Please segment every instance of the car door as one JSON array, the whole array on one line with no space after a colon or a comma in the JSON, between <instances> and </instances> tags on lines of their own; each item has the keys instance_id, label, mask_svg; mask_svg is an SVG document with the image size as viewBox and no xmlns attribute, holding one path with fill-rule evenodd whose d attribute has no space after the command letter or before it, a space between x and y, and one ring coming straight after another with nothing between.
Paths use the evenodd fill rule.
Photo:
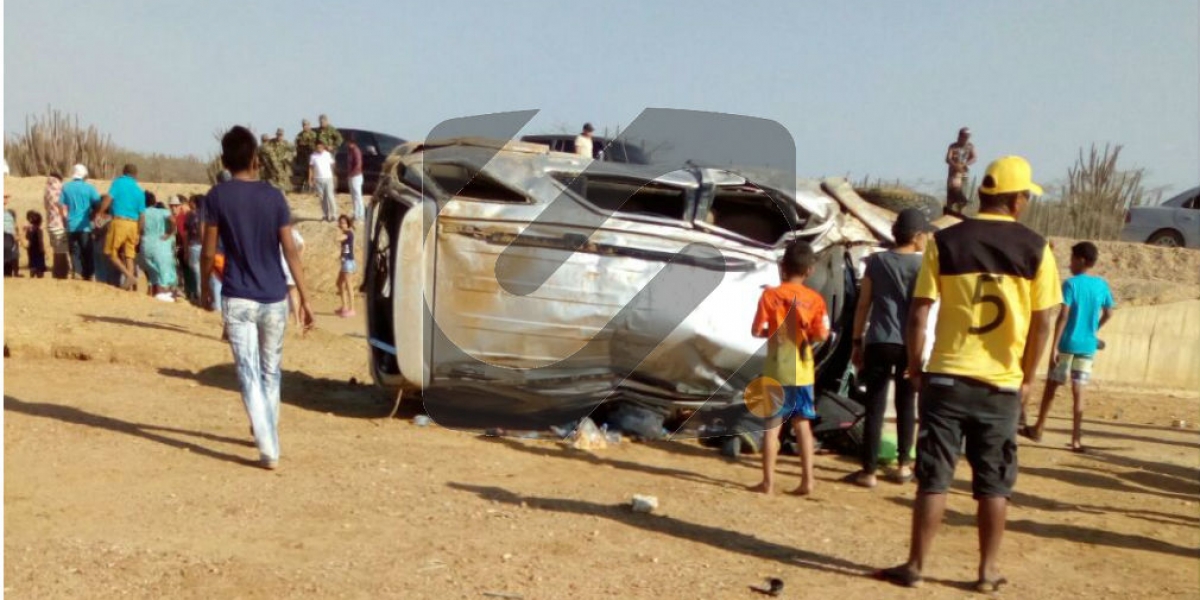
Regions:
<instances>
[{"instance_id":1,"label":"car door","mask_svg":"<svg viewBox=\"0 0 1200 600\"><path fill-rule=\"evenodd\" d=\"M1200 188L1196 188L1191 193L1190 197L1183 202L1182 207L1173 212L1176 226L1185 239L1184 247L1200 248Z\"/></svg>"}]
</instances>

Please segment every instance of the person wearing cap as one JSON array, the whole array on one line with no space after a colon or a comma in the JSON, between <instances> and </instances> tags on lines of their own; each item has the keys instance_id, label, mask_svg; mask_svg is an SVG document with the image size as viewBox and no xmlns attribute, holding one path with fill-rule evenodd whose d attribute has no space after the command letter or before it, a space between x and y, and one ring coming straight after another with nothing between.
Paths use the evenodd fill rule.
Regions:
<instances>
[{"instance_id":1,"label":"person wearing cap","mask_svg":"<svg viewBox=\"0 0 1200 600\"><path fill-rule=\"evenodd\" d=\"M980 215L935 233L924 254L908 323L909 375L921 394L915 475L919 486L914 506L910 554L906 564L876 572L881 579L910 587L919 584L928 553L940 526L959 453L964 444L972 472L972 493L978 504L977 523L980 545L977 590L993 593L1007 581L998 572L997 561L1005 526L1008 500L1017 476L1017 428L1023 400L1028 395L1051 331L1051 316L1062 300L1057 265L1045 238L1016 221L1033 197L1043 189L1032 181L1031 167L1023 157L1007 156L990 163L979 190ZM922 371L920 362L931 305L940 299L932 355Z\"/></svg>"},{"instance_id":2,"label":"person wearing cap","mask_svg":"<svg viewBox=\"0 0 1200 600\"><path fill-rule=\"evenodd\" d=\"M945 213L960 216L969 202L963 191L963 186L971 165L976 162L976 155L974 146L970 141L971 133L968 127L964 127L959 130L957 140L949 146L945 158L948 168L947 191L947 201Z\"/></svg>"},{"instance_id":3,"label":"person wearing cap","mask_svg":"<svg viewBox=\"0 0 1200 600\"><path fill-rule=\"evenodd\" d=\"M71 267L74 277L91 281L95 273L95 257L93 233L93 217L101 202L101 196L96 188L87 181L88 170L83 164L75 164L72 170L71 180L63 185L60 203L67 213L66 226Z\"/></svg>"},{"instance_id":4,"label":"person wearing cap","mask_svg":"<svg viewBox=\"0 0 1200 600\"><path fill-rule=\"evenodd\" d=\"M316 131L311 128L311 122L305 118L302 122L302 129L295 138L295 158L293 164L293 182L295 182L297 191L302 190L308 178L309 160L316 147L318 137Z\"/></svg>"},{"instance_id":5,"label":"person wearing cap","mask_svg":"<svg viewBox=\"0 0 1200 600\"><path fill-rule=\"evenodd\" d=\"M912 208L901 211L892 228L894 248L871 256L867 260L854 320L852 361L861 381L867 385L865 428L861 460L862 469L850 479L859 486L871 488L875 486L889 382L894 383L898 449L897 483L907 483L912 477L910 458L915 430L915 392L907 375L908 355L905 328L917 276L929 236L935 229L922 211Z\"/></svg>"},{"instance_id":6,"label":"person wearing cap","mask_svg":"<svg viewBox=\"0 0 1200 600\"><path fill-rule=\"evenodd\" d=\"M591 123L585 123L580 134L575 139L575 154L589 158L594 158L593 133L594 129Z\"/></svg>"}]
</instances>

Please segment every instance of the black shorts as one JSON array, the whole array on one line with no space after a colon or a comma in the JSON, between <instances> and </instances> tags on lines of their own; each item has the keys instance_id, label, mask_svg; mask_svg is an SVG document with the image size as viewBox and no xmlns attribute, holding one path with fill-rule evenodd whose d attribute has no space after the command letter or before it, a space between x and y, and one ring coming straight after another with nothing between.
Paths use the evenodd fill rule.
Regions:
<instances>
[{"instance_id":1,"label":"black shorts","mask_svg":"<svg viewBox=\"0 0 1200 600\"><path fill-rule=\"evenodd\" d=\"M1016 433L1020 411L1020 395L1014 391L1002 391L977 381L935 374L924 374L919 409L919 423L915 472L921 493L946 493L954 479L955 468L965 437L965 453L972 470L972 491L975 498L1010 497L1018 471Z\"/></svg>"}]
</instances>

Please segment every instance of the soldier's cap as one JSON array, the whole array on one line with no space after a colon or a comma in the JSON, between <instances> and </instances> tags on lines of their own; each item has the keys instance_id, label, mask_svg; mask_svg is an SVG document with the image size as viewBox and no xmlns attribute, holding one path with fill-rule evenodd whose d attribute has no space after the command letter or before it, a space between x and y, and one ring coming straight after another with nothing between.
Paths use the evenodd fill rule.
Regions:
<instances>
[{"instance_id":1,"label":"soldier's cap","mask_svg":"<svg viewBox=\"0 0 1200 600\"><path fill-rule=\"evenodd\" d=\"M283 135L284 133L284 129L282 128L277 128L276 133L276 135Z\"/></svg>"},{"instance_id":2,"label":"soldier's cap","mask_svg":"<svg viewBox=\"0 0 1200 600\"><path fill-rule=\"evenodd\" d=\"M311 125L310 121L307 119L302 119L302 125Z\"/></svg>"},{"instance_id":3,"label":"soldier's cap","mask_svg":"<svg viewBox=\"0 0 1200 600\"><path fill-rule=\"evenodd\" d=\"M979 190L982 194L995 195L1026 191L1035 196L1043 195L1043 188L1032 181L1031 166L1027 160L1019 156L1006 156L992 162L988 167Z\"/></svg>"}]
</instances>

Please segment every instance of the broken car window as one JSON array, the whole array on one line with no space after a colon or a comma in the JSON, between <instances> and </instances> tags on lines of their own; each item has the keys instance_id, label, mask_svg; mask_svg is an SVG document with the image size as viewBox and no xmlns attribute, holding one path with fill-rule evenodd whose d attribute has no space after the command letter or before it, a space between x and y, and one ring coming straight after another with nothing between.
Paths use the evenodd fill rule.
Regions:
<instances>
[{"instance_id":1,"label":"broken car window","mask_svg":"<svg viewBox=\"0 0 1200 600\"><path fill-rule=\"evenodd\" d=\"M526 197L478 171L460 165L444 164L427 164L425 168L427 176L433 179L439 188L451 196L457 198L492 202L523 203L527 202Z\"/></svg>"},{"instance_id":2,"label":"broken car window","mask_svg":"<svg viewBox=\"0 0 1200 600\"><path fill-rule=\"evenodd\" d=\"M685 220L687 208L687 198L685 190L669 185L629 178L590 175L576 176L572 174L562 174L554 176L558 181L597 207L615 213L643 215L679 220Z\"/></svg>"},{"instance_id":3,"label":"broken car window","mask_svg":"<svg viewBox=\"0 0 1200 600\"><path fill-rule=\"evenodd\" d=\"M804 224L793 211L784 212L788 205L774 200L767 192L753 185L718 186L709 213L703 218L704 222L766 246L775 246L784 235L796 228L801 228Z\"/></svg>"}]
</instances>

